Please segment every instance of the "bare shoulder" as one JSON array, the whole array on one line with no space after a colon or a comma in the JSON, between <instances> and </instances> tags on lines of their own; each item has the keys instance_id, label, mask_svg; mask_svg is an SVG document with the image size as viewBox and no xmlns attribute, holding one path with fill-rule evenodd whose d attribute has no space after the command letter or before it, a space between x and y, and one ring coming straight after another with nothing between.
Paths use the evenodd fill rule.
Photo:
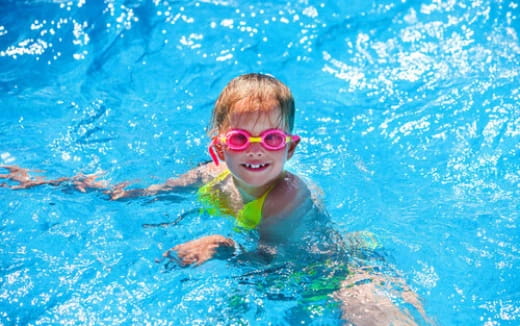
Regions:
<instances>
[{"instance_id":1,"label":"bare shoulder","mask_svg":"<svg viewBox=\"0 0 520 326\"><path fill-rule=\"evenodd\" d=\"M223 162L217 166L213 162L209 162L201 165L198 167L194 169L200 178L203 183L206 183L215 178L226 170L227 170L227 167L224 162Z\"/></svg>"},{"instance_id":2,"label":"bare shoulder","mask_svg":"<svg viewBox=\"0 0 520 326\"><path fill-rule=\"evenodd\" d=\"M299 177L291 173L287 172L283 178L269 194L265 201L262 214L265 218L274 217L287 217L292 215L299 214L308 209L313 203L311 192L306 183Z\"/></svg>"}]
</instances>

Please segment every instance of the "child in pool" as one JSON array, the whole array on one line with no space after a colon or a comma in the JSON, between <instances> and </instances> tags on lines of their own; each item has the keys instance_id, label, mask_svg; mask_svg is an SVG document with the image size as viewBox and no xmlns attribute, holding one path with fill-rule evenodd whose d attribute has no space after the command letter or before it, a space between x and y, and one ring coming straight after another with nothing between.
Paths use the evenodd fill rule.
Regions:
<instances>
[{"instance_id":1,"label":"child in pool","mask_svg":"<svg viewBox=\"0 0 520 326\"><path fill-rule=\"evenodd\" d=\"M213 162L202 165L177 178L167 180L164 184L152 185L144 189L126 190L127 182L106 191L112 199L156 194L194 186L199 187L199 195L203 203L216 214L234 216L239 227L256 230L262 243L282 243L290 240L301 241L296 233L300 226L325 216L319 207L308 186L297 176L284 169L285 164L294 154L301 139L292 133L294 123L295 107L291 92L284 84L271 76L260 74L246 74L233 79L221 93L214 107L209 133L212 139L209 149ZM376 284L389 283L388 279L368 273L361 269L353 269L334 296L341 302L344 319L356 325L415 325L413 319L399 310L386 295L381 294ZM166 258L174 251L183 265L199 265L214 257L219 248L238 248L239 244L231 238L216 234L189 241L175 246L164 254ZM6 167L11 173L0 176L18 182L13 188L25 188L43 184L55 185L72 181L79 190L84 191L89 188L107 188L105 183L96 181L96 176L80 176L50 180L30 178L27 170L16 167ZM422 308L412 291L405 290L402 294L404 300L412 304L423 314Z\"/></svg>"},{"instance_id":2,"label":"child in pool","mask_svg":"<svg viewBox=\"0 0 520 326\"><path fill-rule=\"evenodd\" d=\"M312 208L313 204L308 187L300 178L284 169L285 162L292 157L300 140L298 136L291 135L294 122L295 107L292 95L286 86L273 77L259 74L248 74L233 79L222 92L216 103L209 132L212 140L209 150L214 161L200 166L177 178L167 180L164 184L152 185L144 189L136 189L126 190L127 183L120 184L106 191L113 200L172 191L185 187L201 187L198 194L206 204L213 205L220 214L234 216L240 226L251 229L255 227L263 238L274 238L279 228L274 226L283 222L284 225L294 224ZM173 247L183 264L200 264L212 258L217 248L221 246L236 247L235 242L231 239L216 234ZM35 179L29 177L28 170L12 166L4 168L10 169L10 174L0 176L18 182L14 189L27 188L44 184L56 185L72 181L79 190L84 191L89 188L105 188L106 184L96 181L96 176L80 176L50 180L39 177Z\"/></svg>"}]
</instances>

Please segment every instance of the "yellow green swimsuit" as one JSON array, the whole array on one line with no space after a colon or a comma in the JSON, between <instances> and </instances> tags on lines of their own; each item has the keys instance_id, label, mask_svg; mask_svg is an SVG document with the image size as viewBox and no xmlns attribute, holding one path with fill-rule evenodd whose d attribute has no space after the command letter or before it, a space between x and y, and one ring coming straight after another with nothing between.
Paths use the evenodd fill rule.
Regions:
<instances>
[{"instance_id":1,"label":"yellow green swimsuit","mask_svg":"<svg viewBox=\"0 0 520 326\"><path fill-rule=\"evenodd\" d=\"M203 203L205 212L213 216L229 215L235 217L238 226L248 229L254 229L261 222L263 205L267 196L273 188L271 186L263 195L247 203L237 212L232 209L228 194L223 193L220 189L216 188L215 186L223 181L231 174L229 170L225 170L215 178L201 187L198 191L199 200Z\"/></svg>"}]
</instances>

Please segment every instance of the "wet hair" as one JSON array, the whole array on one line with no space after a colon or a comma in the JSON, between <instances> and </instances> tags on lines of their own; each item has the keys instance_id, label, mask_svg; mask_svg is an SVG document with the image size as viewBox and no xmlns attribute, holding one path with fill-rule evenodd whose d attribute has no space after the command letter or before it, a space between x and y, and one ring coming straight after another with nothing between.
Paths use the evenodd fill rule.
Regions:
<instances>
[{"instance_id":1,"label":"wet hair","mask_svg":"<svg viewBox=\"0 0 520 326\"><path fill-rule=\"evenodd\" d=\"M218 97L213 110L212 117L208 130L208 134L212 137L216 135L229 125L230 113L267 112L272 110L274 100L281 110L281 126L288 132L293 131L295 110L294 100L291 92L287 86L272 76L256 73L251 73L236 77L229 82ZM248 104L237 106L236 103L244 101Z\"/></svg>"}]
</instances>

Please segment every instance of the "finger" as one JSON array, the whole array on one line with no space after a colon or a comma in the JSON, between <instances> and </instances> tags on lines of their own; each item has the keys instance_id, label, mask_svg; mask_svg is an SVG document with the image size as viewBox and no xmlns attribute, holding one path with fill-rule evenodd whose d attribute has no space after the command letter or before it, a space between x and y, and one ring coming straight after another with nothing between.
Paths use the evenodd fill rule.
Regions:
<instances>
[{"instance_id":1,"label":"finger","mask_svg":"<svg viewBox=\"0 0 520 326\"><path fill-rule=\"evenodd\" d=\"M227 238L225 242L224 243L225 245L230 246L230 247L235 246L235 242L231 239Z\"/></svg>"},{"instance_id":2,"label":"finger","mask_svg":"<svg viewBox=\"0 0 520 326\"><path fill-rule=\"evenodd\" d=\"M188 255L189 251L187 250L183 250L180 244L168 250L163 254L168 257L172 257L172 255L178 256L179 257Z\"/></svg>"},{"instance_id":3,"label":"finger","mask_svg":"<svg viewBox=\"0 0 520 326\"><path fill-rule=\"evenodd\" d=\"M85 186L81 181L75 180L73 178L73 184L75 188L81 192L86 192Z\"/></svg>"},{"instance_id":4,"label":"finger","mask_svg":"<svg viewBox=\"0 0 520 326\"><path fill-rule=\"evenodd\" d=\"M173 254L172 249L168 250L163 253L161 258L156 258L155 261L156 263L160 263L166 259L170 260L168 261L170 262L168 263L173 262L179 265L182 265L182 262L180 261L178 256Z\"/></svg>"},{"instance_id":5,"label":"finger","mask_svg":"<svg viewBox=\"0 0 520 326\"><path fill-rule=\"evenodd\" d=\"M189 265L193 263L197 263L198 259L198 255L194 254L193 255L189 255L182 258L183 265Z\"/></svg>"},{"instance_id":6,"label":"finger","mask_svg":"<svg viewBox=\"0 0 520 326\"><path fill-rule=\"evenodd\" d=\"M125 197L125 196L127 192L123 190L119 189L112 189L114 190L110 190L103 192L109 195L111 200L117 200L121 198Z\"/></svg>"},{"instance_id":7,"label":"finger","mask_svg":"<svg viewBox=\"0 0 520 326\"><path fill-rule=\"evenodd\" d=\"M168 249L170 250L167 250L161 255L166 258L169 257L170 257L170 252L171 254L172 249Z\"/></svg>"},{"instance_id":8,"label":"finger","mask_svg":"<svg viewBox=\"0 0 520 326\"><path fill-rule=\"evenodd\" d=\"M186 250L185 246L183 244L177 245L170 249L173 251L177 252L179 254L186 254L188 250Z\"/></svg>"},{"instance_id":9,"label":"finger","mask_svg":"<svg viewBox=\"0 0 520 326\"><path fill-rule=\"evenodd\" d=\"M116 200L120 199L123 195L120 193L110 193L110 199L112 200Z\"/></svg>"},{"instance_id":10,"label":"finger","mask_svg":"<svg viewBox=\"0 0 520 326\"><path fill-rule=\"evenodd\" d=\"M24 170L23 169L17 166L2 166L2 168L6 169L11 172L11 173L16 172L20 170Z\"/></svg>"},{"instance_id":11,"label":"finger","mask_svg":"<svg viewBox=\"0 0 520 326\"><path fill-rule=\"evenodd\" d=\"M235 245L234 241L228 238L225 238L221 240L219 239L215 244L216 247L223 246L227 246L231 247Z\"/></svg>"},{"instance_id":12,"label":"finger","mask_svg":"<svg viewBox=\"0 0 520 326\"><path fill-rule=\"evenodd\" d=\"M126 181L126 182L119 183L115 185L113 189L116 190L121 190L123 189L129 185L130 185L130 182Z\"/></svg>"}]
</instances>

